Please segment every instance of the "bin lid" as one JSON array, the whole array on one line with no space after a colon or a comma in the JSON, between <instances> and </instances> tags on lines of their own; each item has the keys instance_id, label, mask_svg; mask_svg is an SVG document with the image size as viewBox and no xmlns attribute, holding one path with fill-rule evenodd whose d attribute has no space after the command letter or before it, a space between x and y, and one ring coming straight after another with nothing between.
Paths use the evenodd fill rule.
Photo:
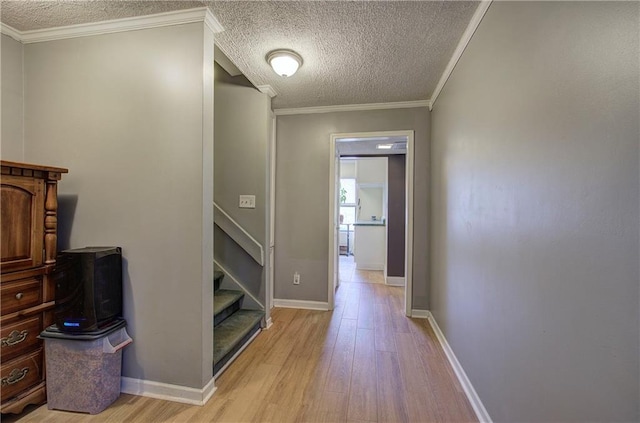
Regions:
<instances>
[{"instance_id":1,"label":"bin lid","mask_svg":"<svg viewBox=\"0 0 640 423\"><path fill-rule=\"evenodd\" d=\"M126 320L123 318L117 318L114 322L100 329L92 331L70 333L68 332L62 332L55 324L50 326L40 333L39 338L49 338L69 340L91 341L102 338L126 326Z\"/></svg>"}]
</instances>

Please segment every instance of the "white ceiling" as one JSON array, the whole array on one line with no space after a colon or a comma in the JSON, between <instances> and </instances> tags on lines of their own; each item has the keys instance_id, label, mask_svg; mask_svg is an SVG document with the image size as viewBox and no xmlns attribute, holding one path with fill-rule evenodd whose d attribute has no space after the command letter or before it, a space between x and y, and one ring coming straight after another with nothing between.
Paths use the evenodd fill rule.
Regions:
<instances>
[{"instance_id":1,"label":"white ceiling","mask_svg":"<svg viewBox=\"0 0 640 423\"><path fill-rule=\"evenodd\" d=\"M108 20L203 6L208 6L226 30L216 36L216 44L254 85L270 85L277 93L272 108L286 108L428 100L479 3L462 1L199 1L133 1L111 0L74 1L66 0L34 1L12 1L2 0L0 21L21 31ZM304 64L294 76L286 79L277 75L266 64L265 57L269 51L280 48L292 49L303 57Z\"/></svg>"}]
</instances>

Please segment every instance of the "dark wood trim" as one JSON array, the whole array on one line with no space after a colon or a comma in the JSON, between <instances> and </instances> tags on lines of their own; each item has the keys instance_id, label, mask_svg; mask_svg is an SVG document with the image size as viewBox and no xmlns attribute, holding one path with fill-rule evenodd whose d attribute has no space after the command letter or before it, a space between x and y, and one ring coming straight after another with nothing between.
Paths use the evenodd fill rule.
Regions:
<instances>
[{"instance_id":1,"label":"dark wood trim","mask_svg":"<svg viewBox=\"0 0 640 423\"><path fill-rule=\"evenodd\" d=\"M34 176L33 173L29 174L25 174L29 171L36 171L54 173L54 174L59 173L68 173L68 169L64 168L24 163L8 161L4 160L0 160L0 164L2 169L2 174L7 174L16 175L16 171L20 170L20 173L18 175L30 176ZM53 179L59 180L60 176Z\"/></svg>"}]
</instances>

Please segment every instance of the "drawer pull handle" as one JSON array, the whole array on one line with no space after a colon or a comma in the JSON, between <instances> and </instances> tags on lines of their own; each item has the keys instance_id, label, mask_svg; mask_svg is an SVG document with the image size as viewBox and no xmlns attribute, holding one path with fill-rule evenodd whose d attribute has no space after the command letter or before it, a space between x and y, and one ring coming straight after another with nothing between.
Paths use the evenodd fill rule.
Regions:
<instances>
[{"instance_id":1,"label":"drawer pull handle","mask_svg":"<svg viewBox=\"0 0 640 423\"><path fill-rule=\"evenodd\" d=\"M6 377L1 379L1 385L2 387L15 384L19 382L26 377L29 370L26 366L25 368L21 369L16 368L12 370L10 374Z\"/></svg>"},{"instance_id":2,"label":"drawer pull handle","mask_svg":"<svg viewBox=\"0 0 640 423\"><path fill-rule=\"evenodd\" d=\"M0 342L2 347L9 347L18 344L22 342L26 339L28 335L28 331L26 330L19 332L17 330L13 330L8 337L2 338Z\"/></svg>"},{"instance_id":3,"label":"drawer pull handle","mask_svg":"<svg viewBox=\"0 0 640 423\"><path fill-rule=\"evenodd\" d=\"M15 297L18 300L22 299L24 295L22 294L24 293L20 292L16 294Z\"/></svg>"}]
</instances>

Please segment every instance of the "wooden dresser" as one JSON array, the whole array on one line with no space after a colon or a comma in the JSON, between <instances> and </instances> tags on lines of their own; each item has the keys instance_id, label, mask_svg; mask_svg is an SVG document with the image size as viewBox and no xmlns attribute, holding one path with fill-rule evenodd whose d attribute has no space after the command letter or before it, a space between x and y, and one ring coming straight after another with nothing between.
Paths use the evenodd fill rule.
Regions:
<instances>
[{"instance_id":1,"label":"wooden dresser","mask_svg":"<svg viewBox=\"0 0 640 423\"><path fill-rule=\"evenodd\" d=\"M53 323L53 309L55 300L54 285L51 275L56 259L57 227L57 183L68 169L4 161L0 161L1 165L0 232L1 243L0 256L0 290L1 296L0 321L1 413L20 413L26 405L44 403L46 399L43 343L37 337L44 328Z\"/></svg>"}]
</instances>

